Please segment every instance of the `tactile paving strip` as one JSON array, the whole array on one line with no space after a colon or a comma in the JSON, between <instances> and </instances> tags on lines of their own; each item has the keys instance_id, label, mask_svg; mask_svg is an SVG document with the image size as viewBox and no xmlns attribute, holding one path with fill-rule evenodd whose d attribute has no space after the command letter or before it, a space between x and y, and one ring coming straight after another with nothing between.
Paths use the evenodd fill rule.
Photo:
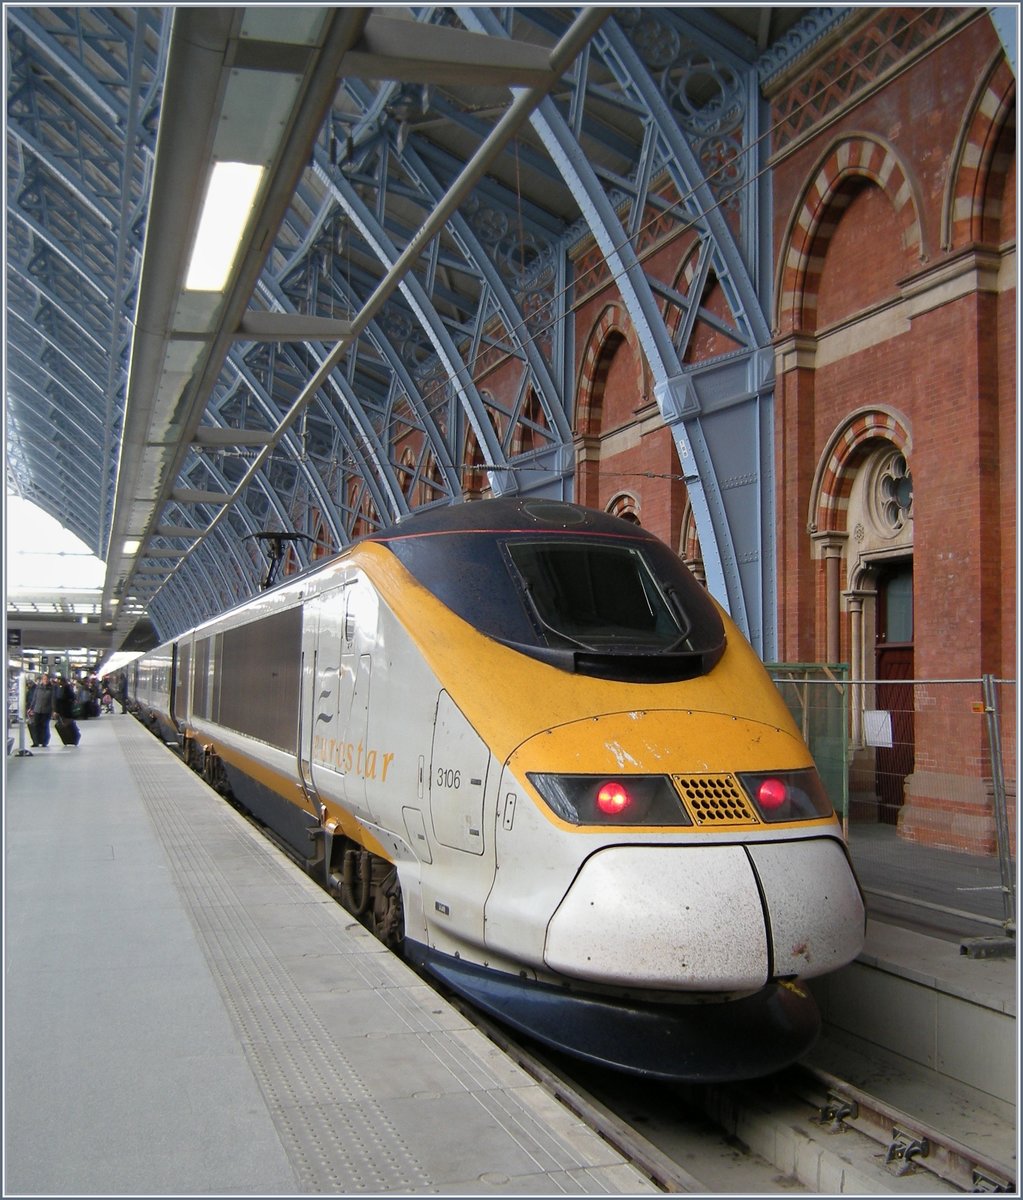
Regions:
<instances>
[{"instance_id":1,"label":"tactile paving strip","mask_svg":"<svg viewBox=\"0 0 1023 1200\"><path fill-rule=\"evenodd\" d=\"M338 916L342 911L180 764L168 762L167 751L153 738L126 727L119 739L137 788L165 848L179 890L292 1167L301 1193L394 1194L449 1192L501 1193L505 1189L571 1194L653 1192L654 1186L471 1027L451 1024L451 1010L433 1001L422 1002L405 965L360 931L354 936ZM462 1133L485 1128L484 1113L506 1140L477 1161L471 1149L460 1162L438 1163L444 1146L465 1141L444 1114L458 1096L418 1092L418 1099L440 1104L430 1123L430 1145L413 1150L387 1113L407 1112L408 1099L377 1099L351 1055L366 1052L366 1039L347 1040L323 1022L277 949L287 945L296 963L286 926L289 906L297 916L296 936L313 937L315 956L337 957L338 995L373 990L373 1004L404 1037L410 1036L444 1075L460 1082L469 1107L457 1111L476 1114ZM245 899L257 878L259 896L248 906ZM446 1141L435 1122L445 1122Z\"/></svg>"},{"instance_id":2,"label":"tactile paving strip","mask_svg":"<svg viewBox=\"0 0 1023 1200\"><path fill-rule=\"evenodd\" d=\"M139 792L157 828L221 994L240 1031L247 1056L266 1097L271 1115L296 1174L299 1192L366 1193L424 1190L431 1182L331 1035L311 1008L217 867L216 846L226 838L234 843L232 851L260 856L260 873L279 874L283 888L301 886L305 881L288 874L269 849L265 852L209 805L189 800L186 789L168 788L149 767L159 765L166 773L165 753L156 742L152 750L132 738L122 744Z\"/></svg>"}]
</instances>

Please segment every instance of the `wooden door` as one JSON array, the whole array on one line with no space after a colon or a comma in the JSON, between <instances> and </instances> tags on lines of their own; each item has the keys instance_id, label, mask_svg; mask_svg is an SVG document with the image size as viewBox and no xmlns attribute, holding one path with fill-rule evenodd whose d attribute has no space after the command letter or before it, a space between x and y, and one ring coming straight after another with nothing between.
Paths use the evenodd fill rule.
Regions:
<instances>
[{"instance_id":1,"label":"wooden door","mask_svg":"<svg viewBox=\"0 0 1023 1200\"><path fill-rule=\"evenodd\" d=\"M879 804L879 820L895 825L903 801L904 781L914 768L914 711L913 586L912 562L907 562L885 567L878 579L876 647L877 708L890 712L892 746L877 748L875 764L876 791Z\"/></svg>"}]
</instances>

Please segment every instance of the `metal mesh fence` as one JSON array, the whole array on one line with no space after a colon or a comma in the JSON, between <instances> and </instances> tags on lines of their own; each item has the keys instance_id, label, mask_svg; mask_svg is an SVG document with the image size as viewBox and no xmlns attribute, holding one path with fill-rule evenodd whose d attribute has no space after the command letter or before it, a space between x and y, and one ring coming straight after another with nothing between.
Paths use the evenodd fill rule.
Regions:
<instances>
[{"instance_id":1,"label":"metal mesh fence","mask_svg":"<svg viewBox=\"0 0 1023 1200\"><path fill-rule=\"evenodd\" d=\"M774 664L768 668L810 747L842 823L850 853L872 914L900 919L953 936L982 936L1015 931L1017 706L1015 681L985 677L969 680L848 680L846 665Z\"/></svg>"}]
</instances>

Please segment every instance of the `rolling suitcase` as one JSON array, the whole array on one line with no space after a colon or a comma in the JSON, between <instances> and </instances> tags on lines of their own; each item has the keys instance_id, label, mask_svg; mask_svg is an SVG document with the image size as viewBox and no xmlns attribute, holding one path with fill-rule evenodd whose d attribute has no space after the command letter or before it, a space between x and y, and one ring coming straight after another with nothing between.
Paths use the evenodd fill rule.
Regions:
<instances>
[{"instance_id":1,"label":"rolling suitcase","mask_svg":"<svg viewBox=\"0 0 1023 1200\"><path fill-rule=\"evenodd\" d=\"M54 722L56 729L58 735L65 746L73 745L77 746L80 740L80 731L74 719L62 717L57 717Z\"/></svg>"}]
</instances>

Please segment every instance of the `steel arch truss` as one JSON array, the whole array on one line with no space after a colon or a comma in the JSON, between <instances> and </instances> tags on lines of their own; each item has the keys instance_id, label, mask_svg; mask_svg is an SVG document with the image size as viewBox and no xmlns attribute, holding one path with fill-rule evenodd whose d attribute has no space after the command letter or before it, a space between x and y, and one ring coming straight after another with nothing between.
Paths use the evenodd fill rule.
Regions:
<instances>
[{"instance_id":1,"label":"steel arch truss","mask_svg":"<svg viewBox=\"0 0 1023 1200\"><path fill-rule=\"evenodd\" d=\"M58 519L101 557L105 554L111 514L125 382L165 51L160 9L69 8L5 8L9 67L7 125L7 349L8 485Z\"/></svg>"},{"instance_id":2,"label":"steel arch truss","mask_svg":"<svg viewBox=\"0 0 1023 1200\"><path fill-rule=\"evenodd\" d=\"M428 248L421 265L407 277L362 338L349 350L340 387L346 394L340 422L372 441L386 506L375 520L390 520L412 507L455 500L472 487L466 480L485 474L492 492L560 488L569 470L562 448L570 438L560 340L554 336L563 314L559 292L559 258L551 232L536 225L521 237L508 234L526 228L514 196L480 188ZM280 247L279 289L296 312L323 317L350 317L364 305L452 182L461 163L411 134L403 127L408 98L399 85L389 85L380 95L351 80L343 90L349 106L333 113L305 183L317 193L308 203L316 222L300 241ZM511 403L490 404L475 381L498 367L515 374ZM513 248L529 260L528 266L510 266Z\"/></svg>"},{"instance_id":3,"label":"steel arch truss","mask_svg":"<svg viewBox=\"0 0 1023 1200\"><path fill-rule=\"evenodd\" d=\"M355 43L307 165L272 229L263 272L244 292L245 318L203 379L205 413L170 474L125 602L148 612L166 637L253 593L263 572L255 532L296 530L311 540L294 544L290 566L299 567L418 507L451 503L486 491L571 496L574 467L574 306L596 289L615 285L637 333L694 510L708 582L763 654L773 648L772 358L766 308L770 272L761 232L759 97L756 48L710 11L689 6L608 10L603 24L548 97L468 184L462 175L530 88L546 89L544 59L563 38L577 9L453 7L400 10L363 10L374 37ZM8 220L8 478L103 555L110 537L142 247L172 9L6 9L9 33ZM390 80L374 50L412 20L431 47L473 33L512 47L508 69L492 81L455 62L392 58L410 78ZM443 210L443 227L420 246L419 232Z\"/></svg>"}]
</instances>

